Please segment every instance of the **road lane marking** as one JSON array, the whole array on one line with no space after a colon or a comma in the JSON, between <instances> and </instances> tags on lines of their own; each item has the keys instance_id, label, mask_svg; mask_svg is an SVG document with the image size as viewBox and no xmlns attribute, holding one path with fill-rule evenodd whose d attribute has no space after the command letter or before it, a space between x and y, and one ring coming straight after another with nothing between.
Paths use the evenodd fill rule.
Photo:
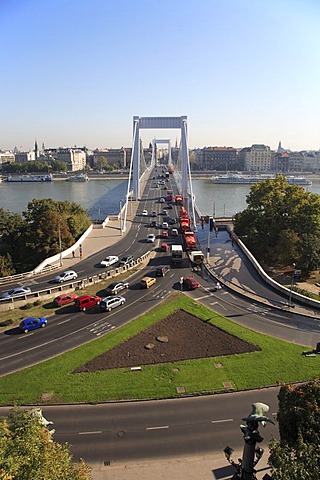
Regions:
<instances>
[{"instance_id":1,"label":"road lane marking","mask_svg":"<svg viewBox=\"0 0 320 480\"><path fill-rule=\"evenodd\" d=\"M86 432L78 432L79 435L85 435L98 434L102 434L102 431L88 431Z\"/></svg>"},{"instance_id":2,"label":"road lane marking","mask_svg":"<svg viewBox=\"0 0 320 480\"><path fill-rule=\"evenodd\" d=\"M165 429L169 429L169 426L167 425L165 426L161 426L147 427L146 430L154 430Z\"/></svg>"},{"instance_id":3,"label":"road lane marking","mask_svg":"<svg viewBox=\"0 0 320 480\"><path fill-rule=\"evenodd\" d=\"M59 322L58 321L58 325L59 325L63 324L72 320L72 318L70 318L63 321Z\"/></svg>"},{"instance_id":4,"label":"road lane marking","mask_svg":"<svg viewBox=\"0 0 320 480\"><path fill-rule=\"evenodd\" d=\"M219 420L212 420L211 423L214 424L219 423L232 422L235 420L233 419L223 419Z\"/></svg>"}]
</instances>

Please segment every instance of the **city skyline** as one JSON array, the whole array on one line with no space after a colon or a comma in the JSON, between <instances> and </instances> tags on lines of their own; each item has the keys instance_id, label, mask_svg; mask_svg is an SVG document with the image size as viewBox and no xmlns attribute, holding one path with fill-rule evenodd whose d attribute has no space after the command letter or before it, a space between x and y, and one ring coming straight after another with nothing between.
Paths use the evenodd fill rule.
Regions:
<instances>
[{"instance_id":1,"label":"city skyline","mask_svg":"<svg viewBox=\"0 0 320 480\"><path fill-rule=\"evenodd\" d=\"M297 0L262 0L254 2L250 0L161 0L106 0L72 0L66 4L59 0L28 0L24 2L4 0L0 7L2 22L0 59L3 70L1 78L2 105L0 149L32 150L36 139L40 148L43 142L47 148L81 146L85 145L89 148L111 148L130 147L132 143L132 116L188 116L189 148L216 146L246 147L255 144L265 144L275 151L281 139L283 148L293 150L320 150L317 122L320 93L318 86L320 78L319 30L320 4L314 0L306 0L303 4ZM179 131L141 131L144 147L154 138L170 138L173 147L179 136Z\"/></svg>"}]
</instances>

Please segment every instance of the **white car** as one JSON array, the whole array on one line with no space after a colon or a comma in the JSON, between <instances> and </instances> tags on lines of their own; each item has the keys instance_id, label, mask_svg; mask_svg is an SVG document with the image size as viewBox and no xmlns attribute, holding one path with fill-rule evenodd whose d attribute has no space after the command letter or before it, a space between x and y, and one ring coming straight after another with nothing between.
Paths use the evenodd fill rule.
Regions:
<instances>
[{"instance_id":1,"label":"white car","mask_svg":"<svg viewBox=\"0 0 320 480\"><path fill-rule=\"evenodd\" d=\"M161 203L165 203L165 200L162 196L159 201Z\"/></svg>"},{"instance_id":2,"label":"white car","mask_svg":"<svg viewBox=\"0 0 320 480\"><path fill-rule=\"evenodd\" d=\"M147 210L143 210L142 212L142 216L148 216L148 211Z\"/></svg>"},{"instance_id":3,"label":"white car","mask_svg":"<svg viewBox=\"0 0 320 480\"><path fill-rule=\"evenodd\" d=\"M147 243L154 243L155 241L155 235L153 234L148 234L147 239L146 238Z\"/></svg>"},{"instance_id":4,"label":"white car","mask_svg":"<svg viewBox=\"0 0 320 480\"><path fill-rule=\"evenodd\" d=\"M9 291L2 293L0 297L2 299L11 298L13 297L25 295L31 293L31 289L28 287L18 287Z\"/></svg>"},{"instance_id":5,"label":"white car","mask_svg":"<svg viewBox=\"0 0 320 480\"><path fill-rule=\"evenodd\" d=\"M169 227L167 222L163 222L162 225L162 229L168 229Z\"/></svg>"},{"instance_id":6,"label":"white car","mask_svg":"<svg viewBox=\"0 0 320 480\"><path fill-rule=\"evenodd\" d=\"M179 235L178 230L173 228L172 230L171 228L171 235L174 236L178 236Z\"/></svg>"},{"instance_id":7,"label":"white car","mask_svg":"<svg viewBox=\"0 0 320 480\"><path fill-rule=\"evenodd\" d=\"M54 278L53 281L56 283L60 283L74 280L78 278L78 276L76 272L72 270L68 270L64 272L63 272Z\"/></svg>"},{"instance_id":8,"label":"white car","mask_svg":"<svg viewBox=\"0 0 320 480\"><path fill-rule=\"evenodd\" d=\"M100 262L100 267L108 267L114 264L119 262L119 260L118 256L107 256L104 260Z\"/></svg>"}]
</instances>

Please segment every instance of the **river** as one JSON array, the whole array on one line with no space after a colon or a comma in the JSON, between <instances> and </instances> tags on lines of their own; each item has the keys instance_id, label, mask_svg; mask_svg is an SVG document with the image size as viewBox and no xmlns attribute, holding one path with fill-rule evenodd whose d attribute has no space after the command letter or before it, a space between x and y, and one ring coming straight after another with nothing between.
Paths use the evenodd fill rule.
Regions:
<instances>
[{"instance_id":1,"label":"river","mask_svg":"<svg viewBox=\"0 0 320 480\"><path fill-rule=\"evenodd\" d=\"M58 181L38 183L14 183L0 182L0 207L15 213L22 213L27 207L28 202L36 198L40 199L49 198L62 201L67 200L80 204L94 220L101 220L110 215L118 214L121 202L123 204L126 196L127 182L121 179L100 179L82 183ZM192 183L196 203L202 214L217 217L230 216L246 208L246 197L250 191L250 185L232 185L214 184L208 179L194 179ZM312 186L306 187L308 191L320 194L320 179L314 179Z\"/></svg>"}]
</instances>

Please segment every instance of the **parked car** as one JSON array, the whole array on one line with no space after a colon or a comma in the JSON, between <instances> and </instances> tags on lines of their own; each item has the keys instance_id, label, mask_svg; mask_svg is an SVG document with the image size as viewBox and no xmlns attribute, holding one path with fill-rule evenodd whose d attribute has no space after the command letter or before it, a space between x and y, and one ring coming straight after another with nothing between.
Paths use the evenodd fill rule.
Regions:
<instances>
[{"instance_id":1,"label":"parked car","mask_svg":"<svg viewBox=\"0 0 320 480\"><path fill-rule=\"evenodd\" d=\"M167 265L161 265L156 268L156 276L164 277L166 274L170 272L170 267Z\"/></svg>"},{"instance_id":2,"label":"parked car","mask_svg":"<svg viewBox=\"0 0 320 480\"><path fill-rule=\"evenodd\" d=\"M134 261L134 257L131 255L130 255L123 257L120 261L120 265L123 266L127 265L133 262Z\"/></svg>"},{"instance_id":3,"label":"parked car","mask_svg":"<svg viewBox=\"0 0 320 480\"><path fill-rule=\"evenodd\" d=\"M143 277L140 282L140 287L143 288L149 288L156 283L156 278L152 277Z\"/></svg>"},{"instance_id":4,"label":"parked car","mask_svg":"<svg viewBox=\"0 0 320 480\"><path fill-rule=\"evenodd\" d=\"M34 317L30 317L26 319L25 319L19 324L19 328L22 332L26 333L29 331L35 330L36 329L45 327L47 324L47 319L43 317L38 318Z\"/></svg>"},{"instance_id":5,"label":"parked car","mask_svg":"<svg viewBox=\"0 0 320 480\"><path fill-rule=\"evenodd\" d=\"M60 283L74 280L78 278L78 276L76 272L72 270L68 270L64 272L63 272L55 277L53 280L56 283Z\"/></svg>"},{"instance_id":6,"label":"parked car","mask_svg":"<svg viewBox=\"0 0 320 480\"><path fill-rule=\"evenodd\" d=\"M122 305L126 302L126 299L124 297L118 296L110 296L102 299L100 303L100 308L105 311L111 311L112 309Z\"/></svg>"},{"instance_id":7,"label":"parked car","mask_svg":"<svg viewBox=\"0 0 320 480\"><path fill-rule=\"evenodd\" d=\"M160 251L164 252L168 252L169 250L169 245L166 243L162 243L161 248L160 246Z\"/></svg>"},{"instance_id":8,"label":"parked car","mask_svg":"<svg viewBox=\"0 0 320 480\"><path fill-rule=\"evenodd\" d=\"M114 264L119 262L119 260L118 256L108 256L104 259L106 260L101 261L100 264L101 267L108 267Z\"/></svg>"},{"instance_id":9,"label":"parked car","mask_svg":"<svg viewBox=\"0 0 320 480\"><path fill-rule=\"evenodd\" d=\"M174 236L178 236L179 234L177 229L173 228L172 230L171 228L171 235Z\"/></svg>"},{"instance_id":10,"label":"parked car","mask_svg":"<svg viewBox=\"0 0 320 480\"><path fill-rule=\"evenodd\" d=\"M156 239L155 235L150 233L149 235L148 233L147 240L146 238L147 243L154 243L155 241L155 237Z\"/></svg>"},{"instance_id":11,"label":"parked car","mask_svg":"<svg viewBox=\"0 0 320 480\"><path fill-rule=\"evenodd\" d=\"M188 290L192 290L196 289L200 287L200 283L196 281L194 277L184 277L183 280L183 286Z\"/></svg>"},{"instance_id":12,"label":"parked car","mask_svg":"<svg viewBox=\"0 0 320 480\"><path fill-rule=\"evenodd\" d=\"M88 309L100 304L101 298L101 297L93 295L83 295L78 297L75 301L76 308L81 311L85 311Z\"/></svg>"},{"instance_id":13,"label":"parked car","mask_svg":"<svg viewBox=\"0 0 320 480\"><path fill-rule=\"evenodd\" d=\"M78 297L78 295L76 293L72 292L70 293L68 293L62 294L55 298L54 301L55 305L60 306L68 304L74 302Z\"/></svg>"},{"instance_id":14,"label":"parked car","mask_svg":"<svg viewBox=\"0 0 320 480\"><path fill-rule=\"evenodd\" d=\"M142 216L148 216L148 212L146 209L142 211Z\"/></svg>"},{"instance_id":15,"label":"parked car","mask_svg":"<svg viewBox=\"0 0 320 480\"><path fill-rule=\"evenodd\" d=\"M107 295L115 295L122 290L126 289L129 287L129 283L120 281L121 282L114 282L109 285L106 290Z\"/></svg>"},{"instance_id":16,"label":"parked car","mask_svg":"<svg viewBox=\"0 0 320 480\"><path fill-rule=\"evenodd\" d=\"M0 298L3 299L7 299L19 296L22 296L31 293L31 289L28 287L17 287L1 294Z\"/></svg>"}]
</instances>

